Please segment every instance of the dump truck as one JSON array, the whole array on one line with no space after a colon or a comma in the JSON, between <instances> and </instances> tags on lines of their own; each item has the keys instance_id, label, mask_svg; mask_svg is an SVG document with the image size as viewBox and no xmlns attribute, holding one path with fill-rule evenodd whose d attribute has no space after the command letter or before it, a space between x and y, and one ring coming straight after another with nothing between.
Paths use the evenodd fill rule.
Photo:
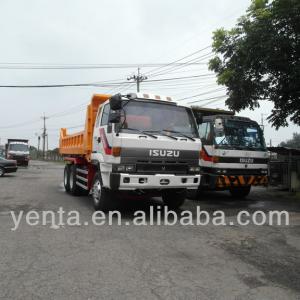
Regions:
<instances>
[{"instance_id":1,"label":"dump truck","mask_svg":"<svg viewBox=\"0 0 300 300\"><path fill-rule=\"evenodd\" d=\"M192 110L197 117L199 134L202 142L202 148L200 157L201 181L198 191L198 195L203 190L229 190L232 196L237 197L245 197L250 193L251 187L259 185L266 186L268 182L268 154L264 138L263 132L257 122L245 117L236 116L234 112L225 110L214 109L191 106Z\"/></svg>"},{"instance_id":2,"label":"dump truck","mask_svg":"<svg viewBox=\"0 0 300 300\"><path fill-rule=\"evenodd\" d=\"M30 160L29 145L29 140L27 139L8 139L7 143L5 146L5 157L8 159L17 161L18 166L19 165L28 166Z\"/></svg>"},{"instance_id":3,"label":"dump truck","mask_svg":"<svg viewBox=\"0 0 300 300\"><path fill-rule=\"evenodd\" d=\"M69 135L65 128L61 128L59 146L59 151L67 162L64 171L64 184L65 190L73 195L91 194L95 209L105 211L116 208L122 196L135 195L140 197L161 196L165 205L171 208L177 208L184 203L187 190L198 188L200 181L199 155L201 148L201 144L194 115L190 108L178 105L169 97L141 93L125 95L117 94L113 96L101 94L95 94L87 108L85 126L83 131Z\"/></svg>"}]
</instances>

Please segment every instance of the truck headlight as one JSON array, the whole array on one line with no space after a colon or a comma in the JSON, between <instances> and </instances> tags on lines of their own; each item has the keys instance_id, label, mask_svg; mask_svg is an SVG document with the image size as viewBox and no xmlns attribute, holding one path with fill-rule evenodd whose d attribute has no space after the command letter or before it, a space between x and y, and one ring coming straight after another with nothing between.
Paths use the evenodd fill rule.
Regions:
<instances>
[{"instance_id":1,"label":"truck headlight","mask_svg":"<svg viewBox=\"0 0 300 300\"><path fill-rule=\"evenodd\" d=\"M262 169L261 172L261 174L268 174L268 170L264 169Z\"/></svg>"},{"instance_id":2,"label":"truck headlight","mask_svg":"<svg viewBox=\"0 0 300 300\"><path fill-rule=\"evenodd\" d=\"M200 171L200 166L190 166L189 168L189 172L192 173L199 173Z\"/></svg>"}]
</instances>

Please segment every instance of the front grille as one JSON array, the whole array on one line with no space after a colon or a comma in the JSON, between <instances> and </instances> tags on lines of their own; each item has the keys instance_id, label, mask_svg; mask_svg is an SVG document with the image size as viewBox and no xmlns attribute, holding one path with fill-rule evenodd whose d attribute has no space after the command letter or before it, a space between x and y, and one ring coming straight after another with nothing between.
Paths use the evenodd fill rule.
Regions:
<instances>
[{"instance_id":1,"label":"front grille","mask_svg":"<svg viewBox=\"0 0 300 300\"><path fill-rule=\"evenodd\" d=\"M262 175L261 170L259 169L227 169L227 171L226 175Z\"/></svg>"},{"instance_id":2,"label":"front grille","mask_svg":"<svg viewBox=\"0 0 300 300\"><path fill-rule=\"evenodd\" d=\"M25 156L19 156L14 155L10 156L11 158L9 159L18 160L25 160Z\"/></svg>"},{"instance_id":3,"label":"front grille","mask_svg":"<svg viewBox=\"0 0 300 300\"><path fill-rule=\"evenodd\" d=\"M143 163L138 163L136 166L136 171L137 173L150 174L158 174L156 173L163 174L187 174L188 172L188 165L185 163L178 163L174 162L170 163L163 163L160 161L161 162Z\"/></svg>"},{"instance_id":4,"label":"front grille","mask_svg":"<svg viewBox=\"0 0 300 300\"><path fill-rule=\"evenodd\" d=\"M225 169L207 168L203 168L201 169L202 173L210 173L219 175L223 174L224 175L267 175L261 173L261 169L229 169L223 168ZM223 170L226 170L226 172L223 172ZM217 172L219 170L222 172Z\"/></svg>"}]
</instances>

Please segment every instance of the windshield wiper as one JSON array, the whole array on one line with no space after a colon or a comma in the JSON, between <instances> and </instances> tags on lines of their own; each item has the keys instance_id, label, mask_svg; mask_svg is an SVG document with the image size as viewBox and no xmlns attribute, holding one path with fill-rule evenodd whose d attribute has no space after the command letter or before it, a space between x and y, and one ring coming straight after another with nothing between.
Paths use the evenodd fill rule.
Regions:
<instances>
[{"instance_id":1,"label":"windshield wiper","mask_svg":"<svg viewBox=\"0 0 300 300\"><path fill-rule=\"evenodd\" d=\"M123 129L132 131L136 131L142 134L144 134L156 139L157 139L157 136L151 134L146 131L138 130L140 129L130 128L123 128Z\"/></svg>"},{"instance_id":2,"label":"windshield wiper","mask_svg":"<svg viewBox=\"0 0 300 300\"><path fill-rule=\"evenodd\" d=\"M194 138L187 135L178 131L168 130L169 129L164 129L161 131L169 132L177 134L181 134L180 135L189 139L193 141L195 141L195 139Z\"/></svg>"},{"instance_id":3,"label":"windshield wiper","mask_svg":"<svg viewBox=\"0 0 300 300\"><path fill-rule=\"evenodd\" d=\"M162 131L157 131L159 130L155 131L153 130L149 131L147 130L146 132L161 134L162 135L170 138L175 140L179 140L177 138L171 135L168 135L166 134Z\"/></svg>"}]
</instances>

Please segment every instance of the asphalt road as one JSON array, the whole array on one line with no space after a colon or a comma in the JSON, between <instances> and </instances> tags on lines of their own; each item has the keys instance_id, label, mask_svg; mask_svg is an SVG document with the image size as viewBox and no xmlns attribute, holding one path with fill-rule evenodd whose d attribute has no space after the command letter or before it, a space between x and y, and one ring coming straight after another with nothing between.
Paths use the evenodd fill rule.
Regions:
<instances>
[{"instance_id":1,"label":"asphalt road","mask_svg":"<svg viewBox=\"0 0 300 300\"><path fill-rule=\"evenodd\" d=\"M187 201L182 209L195 213L198 204L212 215L215 210L223 209L226 215L226 221L234 220L239 210L248 210L251 214L256 210L289 210L291 226L240 226L236 225L230 226L183 226L179 224L174 226L142 226L126 225L118 226L116 222L111 225L95 226L90 223L93 210L90 197L73 197L65 193L62 184L63 164L33 162L28 169L21 169L15 174L0 178L0 299L249 299L300 299L300 199L291 197L282 192L277 192L256 188L246 201L232 199L225 193L208 193L203 195L202 201ZM83 221L90 225L76 226L53 226L47 225L29 226L23 222L16 231L12 231L13 223L10 211L28 213L31 209L40 213L44 210L57 211L59 207L63 207L65 211L78 210ZM124 221L132 222L134 210L143 210L149 217L149 206L160 206L159 199L146 201L134 200L125 200L121 210Z\"/></svg>"}]
</instances>

